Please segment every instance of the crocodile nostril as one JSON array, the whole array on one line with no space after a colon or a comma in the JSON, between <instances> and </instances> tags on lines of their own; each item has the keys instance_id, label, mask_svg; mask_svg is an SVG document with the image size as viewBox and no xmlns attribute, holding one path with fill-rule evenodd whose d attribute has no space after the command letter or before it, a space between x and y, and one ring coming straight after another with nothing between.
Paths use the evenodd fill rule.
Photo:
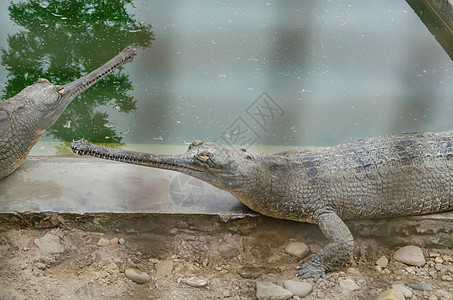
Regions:
<instances>
[{"instance_id":1,"label":"crocodile nostril","mask_svg":"<svg viewBox=\"0 0 453 300\"><path fill-rule=\"evenodd\" d=\"M199 146L205 143L203 142L205 141L199 140L194 140L191 144L191 146L195 146L193 147Z\"/></svg>"}]
</instances>

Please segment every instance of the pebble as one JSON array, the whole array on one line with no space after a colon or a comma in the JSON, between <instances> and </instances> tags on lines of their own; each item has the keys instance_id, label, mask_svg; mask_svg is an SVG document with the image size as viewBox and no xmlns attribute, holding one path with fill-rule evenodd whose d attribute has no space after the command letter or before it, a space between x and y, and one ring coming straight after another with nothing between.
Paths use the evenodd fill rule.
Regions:
<instances>
[{"instance_id":1,"label":"pebble","mask_svg":"<svg viewBox=\"0 0 453 300\"><path fill-rule=\"evenodd\" d=\"M423 290L430 291L432 290L432 286L428 284L421 282L416 282L410 281L405 284L411 288L418 290Z\"/></svg>"},{"instance_id":2,"label":"pebble","mask_svg":"<svg viewBox=\"0 0 453 300\"><path fill-rule=\"evenodd\" d=\"M102 237L102 239L101 237L97 243L97 246L103 247L109 245L110 241L109 239Z\"/></svg>"},{"instance_id":3,"label":"pebble","mask_svg":"<svg viewBox=\"0 0 453 300\"><path fill-rule=\"evenodd\" d=\"M301 242L290 242L285 248L285 252L291 255L298 256L296 257L303 258L309 254L309 248L305 243Z\"/></svg>"},{"instance_id":4,"label":"pebble","mask_svg":"<svg viewBox=\"0 0 453 300\"><path fill-rule=\"evenodd\" d=\"M391 286L393 287L392 288L400 290L403 294L405 298L405 299L409 299L413 297L413 292L409 289L403 285L401 284L395 284Z\"/></svg>"},{"instance_id":5,"label":"pebble","mask_svg":"<svg viewBox=\"0 0 453 300\"><path fill-rule=\"evenodd\" d=\"M408 265L417 266L421 266L425 265L426 262L422 251L421 248L413 245L409 245L401 248L394 253L393 258L397 261L404 263Z\"/></svg>"},{"instance_id":6,"label":"pebble","mask_svg":"<svg viewBox=\"0 0 453 300\"><path fill-rule=\"evenodd\" d=\"M255 279L262 275L262 271L257 271L253 272L238 272L238 273L242 278L249 279Z\"/></svg>"},{"instance_id":7,"label":"pebble","mask_svg":"<svg viewBox=\"0 0 453 300\"><path fill-rule=\"evenodd\" d=\"M224 244L219 246L219 252L222 257L226 259L230 259L235 257L239 255L240 252L238 247L235 245Z\"/></svg>"},{"instance_id":8,"label":"pebble","mask_svg":"<svg viewBox=\"0 0 453 300\"><path fill-rule=\"evenodd\" d=\"M166 261L161 261L156 264L156 271L158 275L162 276L166 276L171 275L171 273L173 269L174 264L172 260L164 260Z\"/></svg>"},{"instance_id":9,"label":"pebble","mask_svg":"<svg viewBox=\"0 0 453 300\"><path fill-rule=\"evenodd\" d=\"M293 295L293 296L304 297L310 293L312 292L312 286L309 282L303 281L286 280L283 284L286 289L290 291Z\"/></svg>"},{"instance_id":10,"label":"pebble","mask_svg":"<svg viewBox=\"0 0 453 300\"><path fill-rule=\"evenodd\" d=\"M134 269L126 269L125 272L126 277L139 284L143 284L149 282L150 280L150 278L148 274L144 272Z\"/></svg>"},{"instance_id":11,"label":"pebble","mask_svg":"<svg viewBox=\"0 0 453 300\"><path fill-rule=\"evenodd\" d=\"M124 245L125 243L126 242L124 238L120 238L118 241L120 245Z\"/></svg>"},{"instance_id":12,"label":"pebble","mask_svg":"<svg viewBox=\"0 0 453 300\"><path fill-rule=\"evenodd\" d=\"M444 281L449 281L449 282L453 281L453 280L452 276L448 275L442 275L441 279Z\"/></svg>"},{"instance_id":13,"label":"pebble","mask_svg":"<svg viewBox=\"0 0 453 300\"><path fill-rule=\"evenodd\" d=\"M292 293L288 290L271 282L256 281L256 298L259 300L284 300L289 298L292 297Z\"/></svg>"},{"instance_id":14,"label":"pebble","mask_svg":"<svg viewBox=\"0 0 453 300\"><path fill-rule=\"evenodd\" d=\"M321 246L320 246L317 244L310 244L308 245L309 247L310 252L314 254L315 253L316 253L322 249Z\"/></svg>"},{"instance_id":15,"label":"pebble","mask_svg":"<svg viewBox=\"0 0 453 300\"><path fill-rule=\"evenodd\" d=\"M352 267L350 267L346 269L346 273L347 273L354 276L361 276L362 274L356 269Z\"/></svg>"},{"instance_id":16,"label":"pebble","mask_svg":"<svg viewBox=\"0 0 453 300\"><path fill-rule=\"evenodd\" d=\"M57 254L65 252L64 251L64 247L65 246L61 245L60 239L57 235L50 233L46 233L43 237L35 239L34 243L39 249L42 254L46 256L47 255Z\"/></svg>"},{"instance_id":17,"label":"pebble","mask_svg":"<svg viewBox=\"0 0 453 300\"><path fill-rule=\"evenodd\" d=\"M448 292L442 289L438 289L435 293L435 294L438 298L440 300L451 300L453 298L452 295Z\"/></svg>"},{"instance_id":18,"label":"pebble","mask_svg":"<svg viewBox=\"0 0 453 300\"><path fill-rule=\"evenodd\" d=\"M443 257L442 255L443 260L447 262L453 262L453 257L448 255L444 255Z\"/></svg>"},{"instance_id":19,"label":"pebble","mask_svg":"<svg viewBox=\"0 0 453 300\"><path fill-rule=\"evenodd\" d=\"M382 256L376 261L376 265L381 267L382 268L386 268L388 264L388 260L386 256L384 256L386 255Z\"/></svg>"},{"instance_id":20,"label":"pebble","mask_svg":"<svg viewBox=\"0 0 453 300\"><path fill-rule=\"evenodd\" d=\"M35 265L38 269L43 270L45 270L47 268L46 264L40 262L36 262Z\"/></svg>"},{"instance_id":21,"label":"pebble","mask_svg":"<svg viewBox=\"0 0 453 300\"><path fill-rule=\"evenodd\" d=\"M150 258L149 261L149 263L154 264L156 264L160 262L160 260L154 258Z\"/></svg>"},{"instance_id":22,"label":"pebble","mask_svg":"<svg viewBox=\"0 0 453 300\"><path fill-rule=\"evenodd\" d=\"M119 243L119 239L117 238L112 238L109 242L109 244L114 245L118 244Z\"/></svg>"},{"instance_id":23,"label":"pebble","mask_svg":"<svg viewBox=\"0 0 453 300\"><path fill-rule=\"evenodd\" d=\"M381 293L376 299L377 300L405 300L405 298L403 294L400 290L395 288L391 288Z\"/></svg>"},{"instance_id":24,"label":"pebble","mask_svg":"<svg viewBox=\"0 0 453 300\"><path fill-rule=\"evenodd\" d=\"M203 287L207 285L209 281L195 277L192 277L182 281L189 286L196 287Z\"/></svg>"},{"instance_id":25,"label":"pebble","mask_svg":"<svg viewBox=\"0 0 453 300\"><path fill-rule=\"evenodd\" d=\"M434 262L439 263L443 263L444 261L445 260L441 257L439 256L435 258L434 261Z\"/></svg>"},{"instance_id":26,"label":"pebble","mask_svg":"<svg viewBox=\"0 0 453 300\"><path fill-rule=\"evenodd\" d=\"M436 263L434 267L435 270L438 271L442 270L443 266L444 268L443 264L439 263Z\"/></svg>"},{"instance_id":27,"label":"pebble","mask_svg":"<svg viewBox=\"0 0 453 300\"><path fill-rule=\"evenodd\" d=\"M342 290L346 290L346 292L354 291L360 289L360 288L355 281L349 278L347 278L345 279L340 281L339 284L342 289Z\"/></svg>"}]
</instances>

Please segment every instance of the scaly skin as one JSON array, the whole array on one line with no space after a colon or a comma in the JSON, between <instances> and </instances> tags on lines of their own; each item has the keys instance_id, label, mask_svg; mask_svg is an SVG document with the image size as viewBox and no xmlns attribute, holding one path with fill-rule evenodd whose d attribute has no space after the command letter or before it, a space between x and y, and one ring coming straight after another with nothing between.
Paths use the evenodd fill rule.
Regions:
<instances>
[{"instance_id":1,"label":"scaly skin","mask_svg":"<svg viewBox=\"0 0 453 300\"><path fill-rule=\"evenodd\" d=\"M184 155L162 155L125 151L93 145L84 140L73 142L70 146L75 153L157 168L172 170L193 176L229 192L251 209L272 217L319 224L329 243L305 264L300 265L297 275L303 278L312 277L316 280L344 263L351 256L354 246L353 237L343 220L357 218L372 218L419 215L453 210L453 131L433 133L417 133L378 137L328 148L298 152L290 151L274 154L250 154L246 150L195 140Z\"/></svg>"},{"instance_id":2,"label":"scaly skin","mask_svg":"<svg viewBox=\"0 0 453 300\"><path fill-rule=\"evenodd\" d=\"M45 131L56 121L63 112L69 103L77 96L101 79L106 76L125 63L131 60L136 53L135 48L125 48L122 52L102 66L88 74L70 83L60 86L55 86L46 79L40 79L34 84L25 88L18 94L0 104L0 179L8 175L18 168L26 158L31 149L37 142Z\"/></svg>"}]
</instances>

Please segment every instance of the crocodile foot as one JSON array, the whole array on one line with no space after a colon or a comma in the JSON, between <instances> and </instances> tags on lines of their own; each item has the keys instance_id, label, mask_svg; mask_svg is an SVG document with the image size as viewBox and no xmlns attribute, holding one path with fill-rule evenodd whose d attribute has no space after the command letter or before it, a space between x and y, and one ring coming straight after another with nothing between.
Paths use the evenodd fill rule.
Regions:
<instances>
[{"instance_id":1,"label":"crocodile foot","mask_svg":"<svg viewBox=\"0 0 453 300\"><path fill-rule=\"evenodd\" d=\"M301 279L312 278L316 281L320 278L327 279L326 276L325 270L322 266L317 266L310 261L304 264L301 264L297 267L298 271L296 275L297 276Z\"/></svg>"}]
</instances>

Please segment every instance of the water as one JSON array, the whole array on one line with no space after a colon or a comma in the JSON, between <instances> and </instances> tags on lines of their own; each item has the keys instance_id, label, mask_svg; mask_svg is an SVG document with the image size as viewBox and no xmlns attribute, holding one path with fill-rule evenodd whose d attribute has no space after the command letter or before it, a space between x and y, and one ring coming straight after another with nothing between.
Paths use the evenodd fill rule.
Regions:
<instances>
[{"instance_id":1,"label":"water","mask_svg":"<svg viewBox=\"0 0 453 300\"><path fill-rule=\"evenodd\" d=\"M242 145L327 146L373 136L403 132L430 131L453 129L453 63L449 56L413 10L405 1L241 1L184 1L124 1L114 0L105 5L98 1L20 1L0 3L1 24L0 41L1 56L0 79L5 100L42 76L55 84L63 84L77 78L100 65L129 45L137 46L139 54L132 62L94 86L73 101L67 110L41 140L51 142L70 141L81 138L100 143L183 145L197 139Z\"/></svg>"}]
</instances>

